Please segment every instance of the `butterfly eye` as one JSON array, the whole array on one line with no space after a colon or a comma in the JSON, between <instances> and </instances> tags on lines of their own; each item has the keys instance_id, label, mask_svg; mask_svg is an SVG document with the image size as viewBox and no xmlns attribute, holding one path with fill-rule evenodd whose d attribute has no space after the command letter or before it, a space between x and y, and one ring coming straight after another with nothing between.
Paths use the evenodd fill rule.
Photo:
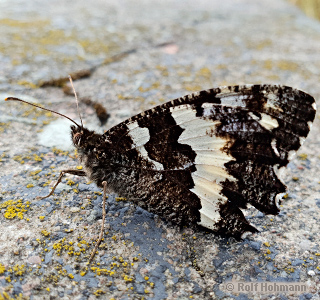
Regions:
<instances>
[{"instance_id":1,"label":"butterfly eye","mask_svg":"<svg viewBox=\"0 0 320 300\"><path fill-rule=\"evenodd\" d=\"M74 144L80 146L81 140L81 134L79 133L77 133L73 136L73 140Z\"/></svg>"}]
</instances>

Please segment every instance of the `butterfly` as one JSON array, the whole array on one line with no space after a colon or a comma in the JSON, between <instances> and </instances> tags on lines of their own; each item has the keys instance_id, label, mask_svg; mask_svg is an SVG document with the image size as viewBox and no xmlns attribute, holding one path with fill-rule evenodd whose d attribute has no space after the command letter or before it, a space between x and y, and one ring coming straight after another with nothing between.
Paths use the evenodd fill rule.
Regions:
<instances>
[{"instance_id":1,"label":"butterfly","mask_svg":"<svg viewBox=\"0 0 320 300\"><path fill-rule=\"evenodd\" d=\"M53 191L65 173L88 177L104 190L104 205L107 190L120 194L145 209L179 225L197 224L216 232L239 238L245 233L258 231L246 219L241 209L245 209L249 204L266 214L278 214L281 198L286 192L286 187L280 177L281 173L307 137L316 113L315 99L306 93L288 86L276 85L241 85L215 88L194 93L171 101L138 114L111 128L103 134L96 133L70 119L75 125L71 125L71 137L84 170L63 170L56 185L48 196L52 195ZM103 211L103 224L105 220L105 205ZM7 100L21 100L14 98L7 98Z\"/></svg>"}]
</instances>

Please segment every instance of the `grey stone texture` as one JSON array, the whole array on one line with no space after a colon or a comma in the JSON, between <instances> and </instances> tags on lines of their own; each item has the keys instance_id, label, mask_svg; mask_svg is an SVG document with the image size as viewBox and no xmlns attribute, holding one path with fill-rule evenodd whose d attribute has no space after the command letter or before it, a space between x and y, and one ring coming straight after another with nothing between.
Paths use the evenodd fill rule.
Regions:
<instances>
[{"instance_id":1,"label":"grey stone texture","mask_svg":"<svg viewBox=\"0 0 320 300\"><path fill-rule=\"evenodd\" d=\"M57 178L60 170L77 166L76 155L68 142L70 135L69 123L59 117L23 104L2 101L0 109L0 295L14 298L23 297L33 299L227 299L319 299L320 252L319 203L320 179L319 148L320 144L319 113L307 140L284 174L284 180L290 189L279 216L266 216L251 208L246 211L247 218L262 231L239 241L214 235L198 228L179 228L114 195L108 197L106 231L103 243L91 266L86 264L99 234L102 212L100 190L83 178L67 176L53 197L39 201L35 197L47 194ZM10 96L20 97L67 115L75 120L79 120L74 97L60 86L51 86L68 75L86 71L87 76L74 82L80 101L80 110L86 127L101 132L139 112L188 93L221 85L252 83L280 83L301 89L320 99L320 25L318 21L308 18L294 6L282 0L240 0L128 1L61 1L22 1L0 1L0 99ZM232 279L247 281L297 281L307 283L309 288L307 293L301 295L275 294L258 295L227 292L221 285ZM101 104L111 116L102 127L92 102Z\"/></svg>"}]
</instances>

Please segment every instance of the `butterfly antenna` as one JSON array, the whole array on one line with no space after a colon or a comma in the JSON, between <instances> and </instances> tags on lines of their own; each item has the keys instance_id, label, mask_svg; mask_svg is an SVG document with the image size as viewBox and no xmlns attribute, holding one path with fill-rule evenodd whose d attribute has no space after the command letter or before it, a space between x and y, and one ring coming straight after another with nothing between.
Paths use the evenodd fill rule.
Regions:
<instances>
[{"instance_id":1,"label":"butterfly antenna","mask_svg":"<svg viewBox=\"0 0 320 300\"><path fill-rule=\"evenodd\" d=\"M6 101L17 101L25 103L30 105L41 109L44 110L48 111L61 116L68 119L69 120L79 127L80 127L75 121L65 115L62 114L52 110L45 108L42 107L37 105L18 98L13 97L9 97L4 100Z\"/></svg>"},{"instance_id":2,"label":"butterfly antenna","mask_svg":"<svg viewBox=\"0 0 320 300\"><path fill-rule=\"evenodd\" d=\"M79 103L77 95L74 87L73 82L71 75L68 75L69 80L71 84L75 97L77 106L78 113L80 118L81 124L82 129L83 127L83 123L80 112L79 107Z\"/></svg>"}]
</instances>

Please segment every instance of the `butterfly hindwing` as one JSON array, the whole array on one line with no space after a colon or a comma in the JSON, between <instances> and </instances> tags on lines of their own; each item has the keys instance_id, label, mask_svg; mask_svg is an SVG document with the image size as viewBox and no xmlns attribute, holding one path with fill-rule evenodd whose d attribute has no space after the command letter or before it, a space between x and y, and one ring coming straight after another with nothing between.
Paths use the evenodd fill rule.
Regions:
<instances>
[{"instance_id":1,"label":"butterfly hindwing","mask_svg":"<svg viewBox=\"0 0 320 300\"><path fill-rule=\"evenodd\" d=\"M171 101L135 116L112 128L103 135L104 141L116 154L108 159L115 167L109 181L114 190L134 201L144 208L179 224L197 223L215 231L239 237L246 231L257 231L245 219L240 208L246 208L248 203L265 213L278 214L278 202L286 188L278 177L282 168L286 166L294 153L299 149L307 135L315 115L315 103L313 98L304 92L283 86L267 85L247 85L217 88L196 93Z\"/></svg>"}]
</instances>

